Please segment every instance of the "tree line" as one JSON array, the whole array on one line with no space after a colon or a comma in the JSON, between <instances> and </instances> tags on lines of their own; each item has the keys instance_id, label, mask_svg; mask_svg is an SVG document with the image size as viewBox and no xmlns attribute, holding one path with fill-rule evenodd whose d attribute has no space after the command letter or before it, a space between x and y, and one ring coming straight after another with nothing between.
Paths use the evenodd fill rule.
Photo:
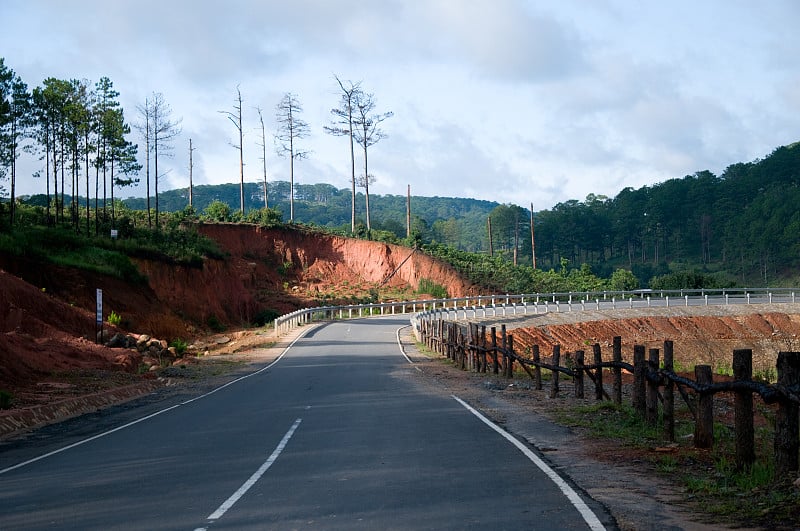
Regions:
<instances>
[{"instance_id":1,"label":"tree line","mask_svg":"<svg viewBox=\"0 0 800 531\"><path fill-rule=\"evenodd\" d=\"M533 213L534 239L530 238L531 211L516 205L462 198L412 197L412 233L417 242L443 244L457 250L492 255L509 262L532 266L534 255L538 269L561 270L566 259L568 269L579 269L584 263L606 278L619 268L630 270L647 286L653 278L677 275L690 287L713 287L701 285L716 276L723 285L731 283L768 285L794 276L800 255L800 143L777 148L763 159L730 165L719 177L707 170L638 189L626 188L614 197L590 194L583 200L570 200ZM295 185L295 208L306 222L344 231L352 224L350 191L323 184ZM406 197L397 195L379 195L372 197L372 233L387 232L402 240L407 234L403 223ZM214 199L234 204L231 184L196 188L196 195L204 197L204 207ZM270 204L279 211L286 209L291 188L288 182L270 182ZM178 210L186 205L186 189L169 192L171 209ZM249 199L255 205L261 189L250 184ZM366 230L364 218L356 218L355 233ZM128 200L132 206L142 200Z\"/></svg>"},{"instance_id":2,"label":"tree line","mask_svg":"<svg viewBox=\"0 0 800 531\"><path fill-rule=\"evenodd\" d=\"M115 220L115 191L139 183L139 173L144 169L145 197L148 226L159 228L160 196L159 181L167 172L159 162L173 152L175 139L181 132L181 120L175 118L163 95L155 92L136 108L138 120L133 126L144 144L144 153L140 153L139 145L130 140L131 129L110 78L104 77L94 84L88 80L47 78L33 90L0 58L0 198L9 197L9 225L14 225L17 200L18 160L25 152L43 162L43 169L30 177L45 180L45 201L48 223L70 222L78 231L80 214L85 213L87 235L93 210L96 228L108 218ZM376 179L369 171L369 148L387 136L381 124L394 113L376 111L376 97L355 83L333 76L341 92L340 105L331 110L331 122L323 128L328 134L348 137L351 163L351 233L356 229L356 185L365 189L366 228L371 229L369 186ZM275 107L276 130L273 135L277 153L289 159L290 175L288 199L289 222L295 222L295 161L305 158L312 152L301 144L309 133L309 124L302 119L303 108L297 95L287 91ZM244 100L238 85L233 111L220 111L237 129L237 141L231 145L239 151L239 215L245 218L244 148ZM256 108L260 125L263 175L260 194L264 208L269 208L268 177L266 159L267 135L261 108ZM356 174L355 145L360 147L363 161L363 174ZM190 163L189 206L193 203L191 156L195 149L189 139Z\"/></svg>"}]
</instances>

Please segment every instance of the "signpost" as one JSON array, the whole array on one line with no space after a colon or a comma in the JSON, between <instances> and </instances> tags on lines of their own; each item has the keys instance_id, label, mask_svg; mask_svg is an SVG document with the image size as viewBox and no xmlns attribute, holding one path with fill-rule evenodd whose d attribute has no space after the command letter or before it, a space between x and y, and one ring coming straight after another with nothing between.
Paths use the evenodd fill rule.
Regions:
<instances>
[{"instance_id":1,"label":"signpost","mask_svg":"<svg viewBox=\"0 0 800 531\"><path fill-rule=\"evenodd\" d=\"M103 298L102 289L98 288L96 291L96 340L98 343L102 341L103 323Z\"/></svg>"}]
</instances>

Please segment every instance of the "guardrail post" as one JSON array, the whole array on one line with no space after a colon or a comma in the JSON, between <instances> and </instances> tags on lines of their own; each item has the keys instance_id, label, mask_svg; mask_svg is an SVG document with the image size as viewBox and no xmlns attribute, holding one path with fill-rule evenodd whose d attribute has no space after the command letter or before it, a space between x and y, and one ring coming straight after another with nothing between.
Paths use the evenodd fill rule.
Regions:
<instances>
[{"instance_id":1,"label":"guardrail post","mask_svg":"<svg viewBox=\"0 0 800 531\"><path fill-rule=\"evenodd\" d=\"M539 366L540 360L540 352L538 343L531 346L532 352L532 356L534 363L534 387L537 391L542 389L541 371L541 367Z\"/></svg>"},{"instance_id":2,"label":"guardrail post","mask_svg":"<svg viewBox=\"0 0 800 531\"><path fill-rule=\"evenodd\" d=\"M584 365L585 353L582 349L575 352L574 382L575 398L584 398Z\"/></svg>"},{"instance_id":3,"label":"guardrail post","mask_svg":"<svg viewBox=\"0 0 800 531\"><path fill-rule=\"evenodd\" d=\"M746 470L755 462L753 407L753 397L751 391L737 391L734 396L734 415L736 458L736 470ZM750 381L752 377L752 349L738 349L733 352L733 373L735 381Z\"/></svg>"},{"instance_id":4,"label":"guardrail post","mask_svg":"<svg viewBox=\"0 0 800 531\"><path fill-rule=\"evenodd\" d=\"M595 371L595 376L594 380L595 386L595 399L602 401L604 393L603 382L603 368L598 366ZM602 357L601 348L598 343L594 343L592 347L593 349L593 361L595 365L600 365L602 362Z\"/></svg>"},{"instance_id":5,"label":"guardrail post","mask_svg":"<svg viewBox=\"0 0 800 531\"><path fill-rule=\"evenodd\" d=\"M794 477L798 469L798 451L800 447L799 433L800 429L799 408L797 404L783 397L779 402L775 420L775 437L774 441L775 455L775 479L783 479L790 475ZM800 352L779 352L777 361L778 385L784 388L794 387L800 384Z\"/></svg>"}]
</instances>

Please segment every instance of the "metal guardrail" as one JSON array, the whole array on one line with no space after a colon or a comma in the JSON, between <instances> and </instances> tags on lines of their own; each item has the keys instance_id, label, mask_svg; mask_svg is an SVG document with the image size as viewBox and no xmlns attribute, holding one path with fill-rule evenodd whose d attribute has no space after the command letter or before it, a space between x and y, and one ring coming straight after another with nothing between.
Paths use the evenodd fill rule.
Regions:
<instances>
[{"instance_id":1,"label":"metal guardrail","mask_svg":"<svg viewBox=\"0 0 800 531\"><path fill-rule=\"evenodd\" d=\"M441 299L402 301L356 305L316 307L298 310L278 317L274 322L276 337L297 327L319 321L389 315L415 314L411 323L416 325L420 319L435 316L452 320L550 312L656 307L743 304L768 304L795 303L800 288L731 288L716 290L661 290L599 291L505 295L488 295ZM415 334L419 326L414 326Z\"/></svg>"}]
</instances>

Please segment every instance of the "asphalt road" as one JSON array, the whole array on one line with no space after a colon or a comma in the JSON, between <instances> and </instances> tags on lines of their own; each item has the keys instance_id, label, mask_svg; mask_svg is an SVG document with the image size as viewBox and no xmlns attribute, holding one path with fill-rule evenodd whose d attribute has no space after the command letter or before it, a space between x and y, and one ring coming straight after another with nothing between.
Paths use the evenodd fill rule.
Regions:
<instances>
[{"instance_id":1,"label":"asphalt road","mask_svg":"<svg viewBox=\"0 0 800 531\"><path fill-rule=\"evenodd\" d=\"M32 456L20 450L1 457L0 467L0 529L146 529L150 530L287 529L602 529L609 516L593 512L577 492L550 469L533 450L496 427L456 398L415 384L415 368L402 355L395 334L408 321L399 317L337 322L313 328L295 342L275 363L206 395L172 405L133 422L120 418L121 427L66 439L68 448L41 445L50 455ZM18 453L25 461L11 463Z\"/></svg>"}]
</instances>

